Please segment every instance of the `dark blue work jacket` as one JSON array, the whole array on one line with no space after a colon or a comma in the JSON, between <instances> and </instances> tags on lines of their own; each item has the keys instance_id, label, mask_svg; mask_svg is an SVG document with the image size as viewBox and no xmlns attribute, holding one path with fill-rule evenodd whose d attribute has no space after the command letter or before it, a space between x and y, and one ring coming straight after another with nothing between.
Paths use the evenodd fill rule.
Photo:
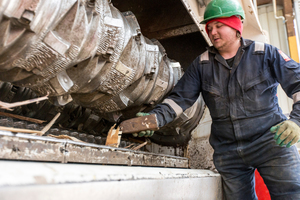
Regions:
<instances>
[{"instance_id":1,"label":"dark blue work jacket","mask_svg":"<svg viewBox=\"0 0 300 200\"><path fill-rule=\"evenodd\" d=\"M300 68L299 63L292 60L280 50L273 46L241 38L241 46L234 59L232 67L228 66L226 60L212 47L195 59L165 101L152 110L151 113L156 113L160 127L171 121L183 111L193 105L201 92L205 102L209 109L212 119L210 142L216 152L222 152L230 149L235 150L247 148L271 139L269 130L272 126L287 119L281 110L278 104L277 93L277 87L279 83L289 97L293 97L296 102L293 106L293 110L290 115L291 120L300 125Z\"/></svg>"}]
</instances>

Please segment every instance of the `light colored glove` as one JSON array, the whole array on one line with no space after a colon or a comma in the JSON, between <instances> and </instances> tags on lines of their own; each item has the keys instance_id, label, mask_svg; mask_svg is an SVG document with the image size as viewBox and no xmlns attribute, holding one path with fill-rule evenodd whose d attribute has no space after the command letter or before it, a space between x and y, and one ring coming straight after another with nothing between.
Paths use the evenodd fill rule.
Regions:
<instances>
[{"instance_id":1,"label":"light colored glove","mask_svg":"<svg viewBox=\"0 0 300 200\"><path fill-rule=\"evenodd\" d=\"M294 122L290 120L286 120L286 121L280 123L272 127L271 127L270 131L273 133L275 133L274 139L276 140L276 144L282 146L286 145L287 148L293 145L298 142L299 142L300 136L300 127Z\"/></svg>"},{"instance_id":2,"label":"light colored glove","mask_svg":"<svg viewBox=\"0 0 300 200\"><path fill-rule=\"evenodd\" d=\"M147 130L145 131L141 131L138 133L133 133L132 135L135 137L144 137L142 136L146 137L150 137L153 136L154 132L153 130ZM138 117L140 117L150 115L149 113L139 112L135 115Z\"/></svg>"}]
</instances>

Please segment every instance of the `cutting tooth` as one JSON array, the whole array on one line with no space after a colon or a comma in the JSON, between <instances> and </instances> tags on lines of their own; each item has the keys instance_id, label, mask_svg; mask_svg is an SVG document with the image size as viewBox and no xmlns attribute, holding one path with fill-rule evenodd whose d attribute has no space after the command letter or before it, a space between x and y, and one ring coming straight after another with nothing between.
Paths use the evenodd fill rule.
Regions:
<instances>
[{"instance_id":1,"label":"cutting tooth","mask_svg":"<svg viewBox=\"0 0 300 200\"><path fill-rule=\"evenodd\" d=\"M25 28L12 25L10 20L3 20L1 23L0 28L1 26L0 33L0 53L1 53L14 44L19 40L26 30Z\"/></svg>"}]
</instances>

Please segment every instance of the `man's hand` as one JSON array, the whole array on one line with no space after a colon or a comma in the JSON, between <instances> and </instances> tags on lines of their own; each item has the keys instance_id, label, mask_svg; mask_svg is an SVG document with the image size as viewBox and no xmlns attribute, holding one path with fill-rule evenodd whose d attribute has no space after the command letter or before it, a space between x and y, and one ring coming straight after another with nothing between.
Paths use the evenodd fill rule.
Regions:
<instances>
[{"instance_id":1,"label":"man's hand","mask_svg":"<svg viewBox=\"0 0 300 200\"><path fill-rule=\"evenodd\" d=\"M144 137L142 136L147 137L151 137L154 133L154 131L152 130L147 130L145 131L141 131L138 133L133 133L132 135L135 137ZM138 117L140 117L150 115L149 113L139 112L135 115Z\"/></svg>"},{"instance_id":2,"label":"man's hand","mask_svg":"<svg viewBox=\"0 0 300 200\"><path fill-rule=\"evenodd\" d=\"M276 140L276 144L280 145L281 146L286 145L286 147L289 147L293 145L299 141L300 137L300 127L294 122L290 120L286 120L286 121L280 123L272 127L271 127L270 131L273 133L275 133L274 139Z\"/></svg>"}]
</instances>

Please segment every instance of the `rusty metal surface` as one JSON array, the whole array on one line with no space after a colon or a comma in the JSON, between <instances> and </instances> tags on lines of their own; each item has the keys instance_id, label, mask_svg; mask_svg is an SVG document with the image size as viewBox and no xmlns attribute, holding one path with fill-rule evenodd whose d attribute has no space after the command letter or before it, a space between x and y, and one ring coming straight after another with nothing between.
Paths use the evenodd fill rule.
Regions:
<instances>
[{"instance_id":1,"label":"rusty metal surface","mask_svg":"<svg viewBox=\"0 0 300 200\"><path fill-rule=\"evenodd\" d=\"M123 121L119 126L122 133L139 133L140 131L153 130L155 131L159 129L157 119L155 114L151 114L153 115L141 116L143 117L138 117Z\"/></svg>"},{"instance_id":2,"label":"rusty metal surface","mask_svg":"<svg viewBox=\"0 0 300 200\"><path fill-rule=\"evenodd\" d=\"M165 167L188 168L188 158L174 156L137 151L120 148L112 148L107 146L57 139L52 138L19 133L15 134L5 131L0 131L0 145L1 149L0 154L0 159L37 161L46 161L66 163L83 163L106 164L137 166L154 166Z\"/></svg>"},{"instance_id":3,"label":"rusty metal surface","mask_svg":"<svg viewBox=\"0 0 300 200\"><path fill-rule=\"evenodd\" d=\"M63 145L60 143L55 142L50 140L50 141L46 143L47 142L37 140L33 140L24 138L13 137L7 136L1 136L0 140L1 148L0 154L1 159L20 160L31 160L31 159L39 161L48 161L63 162L64 160L64 156L61 151L63 149Z\"/></svg>"},{"instance_id":4,"label":"rusty metal surface","mask_svg":"<svg viewBox=\"0 0 300 200\"><path fill-rule=\"evenodd\" d=\"M211 1L209 0L181 0L183 4L188 11L191 17L194 21L195 23L198 27L201 33L209 46L213 45L212 44L205 30L205 26L199 23L203 20L203 17L206 5Z\"/></svg>"},{"instance_id":5,"label":"rusty metal surface","mask_svg":"<svg viewBox=\"0 0 300 200\"><path fill-rule=\"evenodd\" d=\"M174 37L176 37L192 33L199 32L199 28L194 24L190 24L192 25L186 25L178 28L174 28L165 30L158 31L153 33L149 33L148 36L148 37L153 38L155 38L159 40L168 39Z\"/></svg>"}]
</instances>

